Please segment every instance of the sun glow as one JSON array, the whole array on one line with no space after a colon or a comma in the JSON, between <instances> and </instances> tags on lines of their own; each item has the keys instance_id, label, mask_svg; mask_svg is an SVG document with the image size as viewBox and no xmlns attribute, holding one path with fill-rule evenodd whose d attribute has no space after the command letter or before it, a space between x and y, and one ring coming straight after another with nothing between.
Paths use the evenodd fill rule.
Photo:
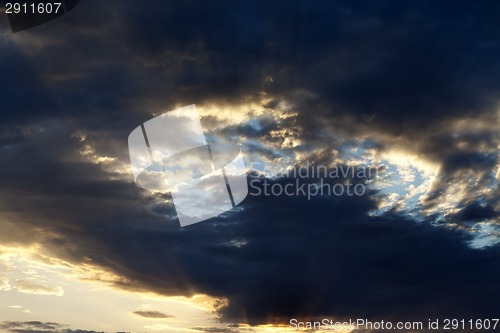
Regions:
<instances>
[{"instance_id":1,"label":"sun glow","mask_svg":"<svg viewBox=\"0 0 500 333\"><path fill-rule=\"evenodd\" d=\"M155 331L161 327L167 327L170 332L185 332L195 326L214 326L214 310L224 304L224 300L219 300L206 295L195 295L191 297L170 297L148 292L138 292L120 289L116 287L123 278L102 268L96 267L89 264L77 265L43 254L39 245L33 245L28 247L0 247L0 320L52 322L58 320L54 317L54 309L57 309L58 317L63 317L66 324L80 328L109 331ZM158 314L148 317L148 313ZM94 318L90 322L87 318Z\"/></svg>"}]
</instances>

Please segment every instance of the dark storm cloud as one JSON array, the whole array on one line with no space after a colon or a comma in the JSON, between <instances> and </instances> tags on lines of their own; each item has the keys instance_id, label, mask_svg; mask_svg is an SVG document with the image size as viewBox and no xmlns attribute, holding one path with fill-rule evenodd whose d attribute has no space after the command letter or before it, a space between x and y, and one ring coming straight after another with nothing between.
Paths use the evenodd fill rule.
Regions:
<instances>
[{"instance_id":1,"label":"dark storm cloud","mask_svg":"<svg viewBox=\"0 0 500 333\"><path fill-rule=\"evenodd\" d=\"M230 306L222 311L223 319L236 321L242 316L254 323L278 318L282 320L296 316L327 315L333 313L338 317L361 315L381 318L394 317L416 319L431 308L434 316L455 315L466 315L468 311L478 311L478 314L493 313L495 306L493 294L498 294L499 290L495 283L500 273L496 268L498 264L498 249L482 252L471 251L456 239L466 237L405 220L400 216L387 216L383 219L369 219L366 215L367 210L375 206L366 198L317 199L309 202L296 198L247 198L245 215L250 221L241 221L239 225L231 225L235 237L245 239L249 244L236 249L218 242L204 245L207 256L224 263L217 277L224 286L224 294L229 298ZM462 268L467 266L475 267L466 273ZM188 271L193 272L197 269L186 264ZM204 278L194 285L201 285L208 280ZM478 273L484 270L490 271L484 275ZM210 272L210 267L201 268Z\"/></svg>"},{"instance_id":2,"label":"dark storm cloud","mask_svg":"<svg viewBox=\"0 0 500 333\"><path fill-rule=\"evenodd\" d=\"M348 317L357 315L372 318L388 317L417 319L432 309L432 316L485 316L494 310L499 291L497 282L500 277L498 246L480 251L469 249L464 243L468 236L457 231L443 230L390 214L380 218L369 218L367 212L377 207L372 197L317 197L310 201L302 197L248 197L243 204L243 211L235 212L180 230L174 222L158 218L140 208L148 202L131 182L106 180L106 173L97 166L83 162L67 163L55 157L71 155L77 141L57 142L68 129L56 126L43 132L28 132L12 146L11 164L2 167L10 176L2 189L2 204L18 214L17 226L27 230L38 230L38 241L60 256L73 262L90 262L105 267L126 278L119 286L139 290L150 290L170 295L188 295L200 293L229 299L229 307L218 310L223 320L233 322L265 323L269 320L284 321L289 317L331 315Z\"/></svg>"},{"instance_id":3,"label":"dark storm cloud","mask_svg":"<svg viewBox=\"0 0 500 333\"><path fill-rule=\"evenodd\" d=\"M500 49L497 39L500 31L494 19L500 8L497 4L457 2L452 6L430 2L356 2L339 6L333 11L325 11L321 4L309 9L310 20L305 33L306 45L302 48L305 53L300 67L301 87L308 87L330 103L334 113L327 112L327 116L335 118L335 113L341 112L357 116L361 122L363 115L374 116L373 124L405 136L405 132L414 132L417 124L424 129L444 118L476 114L494 107L498 98L498 82L494 78L500 67L497 55Z\"/></svg>"},{"instance_id":4,"label":"dark storm cloud","mask_svg":"<svg viewBox=\"0 0 500 333\"><path fill-rule=\"evenodd\" d=\"M58 114L58 108L54 100L52 95L43 82L33 69L32 60L24 55L10 43L2 41L2 51L0 54L0 76L4 83L0 92L2 123L11 122L16 122L29 119L33 122L49 113Z\"/></svg>"},{"instance_id":5,"label":"dark storm cloud","mask_svg":"<svg viewBox=\"0 0 500 333\"><path fill-rule=\"evenodd\" d=\"M348 317L356 315L377 318L395 317L417 319L432 307L433 316L484 316L495 310L495 300L500 292L497 282L500 277L498 246L480 251L470 249L462 242L469 239L464 233L439 229L396 215L388 214L381 218L368 217L368 212L377 206L372 197L323 197L308 201L303 197L248 197L243 205L243 211L232 213L180 230L175 222L157 217L141 208L148 205L148 199L129 181L111 181L108 174L98 165L77 159L78 141L67 127L53 122L51 127L34 128L5 135L7 144L2 147L2 153L10 162L1 168L7 174L1 191L3 208L17 214L16 225L29 233L30 237L15 239L13 234L3 232L4 242L15 241L39 242L64 259L77 263L90 261L125 277L117 286L138 290L151 290L169 295L190 295L198 292L229 299L229 307L220 309L219 313L225 321L264 323L268 320L286 321L287 317L331 315ZM472 207L464 212L464 218L478 217L478 209ZM172 206L162 205L163 214L173 215ZM480 216L495 214L490 209L483 208Z\"/></svg>"},{"instance_id":6,"label":"dark storm cloud","mask_svg":"<svg viewBox=\"0 0 500 333\"><path fill-rule=\"evenodd\" d=\"M12 132L4 132L5 143L0 149L0 156L4 162L1 169L5 177L0 190L1 201L0 206L5 216L1 225L0 238L3 244L16 243L44 242L54 229L59 229L64 235L64 230L73 230L74 225L85 228L97 229L100 220L110 216L116 217L116 211L126 214L132 210L144 210L138 202L147 203L149 199L143 197L140 190L133 184L124 180L110 181L108 177L113 177L113 173L105 172L99 165L83 159L79 152L82 147L78 139L72 136L71 123L52 121L29 128L25 128ZM54 242L66 243L65 239L53 239ZM130 201L138 203L130 205Z\"/></svg>"},{"instance_id":7,"label":"dark storm cloud","mask_svg":"<svg viewBox=\"0 0 500 333\"><path fill-rule=\"evenodd\" d=\"M177 104L217 102L232 103L255 99L262 90L274 98L267 107L276 108L279 97L291 101L307 148L322 147L315 161L332 161L328 151L338 143L324 133L336 128L354 142L364 131L377 142L380 132L443 165L443 178L435 192L437 198L455 173L467 170L490 172L498 160L496 128L454 133L451 124L465 116L494 125L494 106L498 98L499 50L499 4L492 2L456 2L449 4L430 2L349 1L297 2L179 2L155 1L148 6L126 1L82 2L69 14L12 40L3 35L0 74L6 80L1 89L2 126L0 135L3 183L0 190L2 211L10 214L12 221L2 222L1 243L41 243L53 253L74 263L93 262L127 278L120 287L177 295L199 293L228 298L229 306L218 311L224 321L263 323L296 317L321 316L421 319L425 316L486 317L496 314L500 277L499 246L474 251L464 244L470 237L462 231L440 229L391 212L379 218L367 214L378 206L373 196L301 199L296 197L248 197L239 211L180 230L174 219L160 219L155 212L174 216L171 205L152 206L153 200L128 180L82 158L78 152L84 144L73 134L81 130L99 153L127 161L126 137L130 131L154 113ZM260 130L245 124L226 129L224 134L242 134L256 141L254 151L277 157L257 141L277 127L264 121ZM498 217L491 203L467 206L456 218L461 220ZM390 139L372 144L381 150L391 144Z\"/></svg>"},{"instance_id":8,"label":"dark storm cloud","mask_svg":"<svg viewBox=\"0 0 500 333\"><path fill-rule=\"evenodd\" d=\"M493 207L489 205L485 205L478 202L472 202L457 214L459 219L463 221L467 221L479 219L490 219L498 216Z\"/></svg>"},{"instance_id":9,"label":"dark storm cloud","mask_svg":"<svg viewBox=\"0 0 500 333\"><path fill-rule=\"evenodd\" d=\"M179 231L149 230L122 223L120 229L106 230L110 225L104 226L105 232L87 237L105 248L106 259L92 258L96 262L112 268L130 278L143 288L160 292L185 294L195 291L228 298L230 307L220 309L223 321L236 322L247 320L253 324L271 321L285 322L291 317L331 315L342 317L392 318L418 320L425 314L436 317L457 316L481 316L494 315L499 289L497 282L500 277L498 247L479 251L470 249L459 240L468 240L467 235L420 224L396 215L379 218L368 218L366 212L376 206L367 198L319 198L309 201L299 198L251 198L246 199L243 212L205 222Z\"/></svg>"}]
</instances>

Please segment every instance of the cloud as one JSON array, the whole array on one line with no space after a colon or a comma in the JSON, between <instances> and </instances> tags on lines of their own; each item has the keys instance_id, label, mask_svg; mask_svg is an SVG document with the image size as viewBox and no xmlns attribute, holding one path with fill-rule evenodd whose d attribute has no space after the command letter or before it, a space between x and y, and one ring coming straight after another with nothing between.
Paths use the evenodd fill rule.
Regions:
<instances>
[{"instance_id":1,"label":"cloud","mask_svg":"<svg viewBox=\"0 0 500 333\"><path fill-rule=\"evenodd\" d=\"M201 332L212 333L235 333L236 331L231 328L227 328L209 327L194 327L193 330L196 330Z\"/></svg>"},{"instance_id":2,"label":"cloud","mask_svg":"<svg viewBox=\"0 0 500 333\"><path fill-rule=\"evenodd\" d=\"M61 286L54 287L50 287L29 281L25 280L17 280L14 284L14 286L19 292L31 294L47 295L64 296L64 291Z\"/></svg>"},{"instance_id":3,"label":"cloud","mask_svg":"<svg viewBox=\"0 0 500 333\"><path fill-rule=\"evenodd\" d=\"M134 311L133 313L139 316L147 318L162 319L168 318L172 318L175 317L158 311Z\"/></svg>"},{"instance_id":4,"label":"cloud","mask_svg":"<svg viewBox=\"0 0 500 333\"><path fill-rule=\"evenodd\" d=\"M0 239L2 243L19 245L40 244L44 251L77 265L90 264L107 268L122 278L115 282L116 287L174 295L206 294L229 301L217 308L222 320L258 324L285 320L291 316L390 317L419 319L431 311L435 316L482 317L492 314L499 296L499 245L475 249L468 247L476 221L498 229L499 196L498 183L498 70L500 66L497 6L458 1L451 8L432 1L395 3L321 1L311 4L292 0L283 6L259 1L205 3L186 3L155 2L155 8L124 5L120 2L81 3L73 12L24 36L1 35L0 76L10 79L0 93L4 118L0 132L0 170L2 174ZM126 139L131 130L156 113L197 102L213 137L238 140L254 161L288 167L310 160L330 166L360 162L365 151L375 158L397 150L439 171L419 207L420 219L404 210L389 209L378 216L369 215L380 205L380 188L360 197L319 197L309 201L295 197L249 197L239 209L191 228L179 229L169 195L154 197L135 186L129 173ZM59 293L58 289L23 281L20 288L30 292Z\"/></svg>"},{"instance_id":5,"label":"cloud","mask_svg":"<svg viewBox=\"0 0 500 333\"><path fill-rule=\"evenodd\" d=\"M0 290L9 290L11 289L11 285L10 285L8 277L0 276Z\"/></svg>"},{"instance_id":6,"label":"cloud","mask_svg":"<svg viewBox=\"0 0 500 333\"><path fill-rule=\"evenodd\" d=\"M436 306L433 311L434 316L463 315L473 306L482 316L493 309L498 288L498 248L472 250L463 242L469 238L464 232L444 230L416 222L399 214L389 213L381 217L369 217L368 212L376 207L376 202L368 196L362 197L318 197L310 201L295 197L248 197L243 206L243 210L184 229L170 227L167 221L138 214L131 216L116 216L117 220L101 220L99 234L87 229L85 224L77 226L75 233L56 226L58 243L47 243L52 249L62 253L82 253L98 265L107 267L130 280L124 287L170 294L202 293L227 298L229 306L218 308L223 320L233 322L265 323L270 317L282 321L290 316L331 315L342 316L359 313L369 317L383 318L390 316L418 318L426 308ZM137 219L144 221L142 226L136 224ZM100 218L87 213L81 216ZM235 240L242 246L233 246ZM486 270L489 274L476 274ZM458 292L461 300L455 299ZM159 252L162 256L151 256Z\"/></svg>"}]
</instances>

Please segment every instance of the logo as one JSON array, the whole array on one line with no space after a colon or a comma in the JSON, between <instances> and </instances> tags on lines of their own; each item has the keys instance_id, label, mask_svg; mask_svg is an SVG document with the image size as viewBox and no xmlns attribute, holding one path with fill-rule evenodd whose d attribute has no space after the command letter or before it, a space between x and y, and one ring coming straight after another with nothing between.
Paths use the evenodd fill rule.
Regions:
<instances>
[{"instance_id":1,"label":"logo","mask_svg":"<svg viewBox=\"0 0 500 333\"><path fill-rule=\"evenodd\" d=\"M46 23L63 15L72 9L78 4L79 0L40 1L27 0L21 2L15 1L4 0L5 10L8 16L11 28L14 33L32 28Z\"/></svg>"},{"instance_id":2,"label":"logo","mask_svg":"<svg viewBox=\"0 0 500 333\"><path fill-rule=\"evenodd\" d=\"M134 181L140 186L155 193L163 193L170 192L174 203L178 218L182 227L203 221L221 214L241 203L248 193L248 187L244 160L241 150L234 145L214 142L208 144L195 105L190 105L158 116L140 125L130 133L128 140L130 158L133 171Z\"/></svg>"}]
</instances>

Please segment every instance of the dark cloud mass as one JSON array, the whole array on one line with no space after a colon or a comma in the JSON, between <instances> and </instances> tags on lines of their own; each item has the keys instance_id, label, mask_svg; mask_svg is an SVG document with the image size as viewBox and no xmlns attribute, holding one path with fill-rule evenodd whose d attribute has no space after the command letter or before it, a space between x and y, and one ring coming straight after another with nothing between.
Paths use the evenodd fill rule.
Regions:
<instances>
[{"instance_id":1,"label":"dark cloud mass","mask_svg":"<svg viewBox=\"0 0 500 333\"><path fill-rule=\"evenodd\" d=\"M230 323L283 323L293 317L307 319L319 317L421 320L428 318L498 318L500 291L500 249L498 243L476 249L469 247L473 223L486 222L499 228L499 147L500 3L492 1L456 1L452 3L429 1L203 1L147 1L148 5L131 1L81 1L71 12L44 25L12 36L4 22L0 22L0 111L0 170L3 178L0 190L0 245L41 244L50 254L75 263L91 262L123 277L116 287L175 295L205 294L230 301L217 309L221 320ZM160 112L191 103L234 107L244 104L266 105L259 125L207 116L202 120L215 128L213 135L240 137L246 153L277 160L287 152L303 154L327 165L334 165L343 145L364 142L382 153L395 147L439 166L439 174L423 207L424 219L394 209L373 216L381 200L376 188L359 197L248 197L238 210L180 230L168 194L166 204L134 185L128 171L127 136L133 128ZM9 332L87 332L66 330L53 323L3 323L1 328ZM465 184L457 208L441 219L429 209L442 204L454 184ZM300 145L281 151L274 133L282 128L287 135L299 128ZM170 318L158 311L135 311L136 315L148 318ZM293 117L275 120L285 100ZM285 178L270 181L283 184L293 180Z\"/></svg>"}]
</instances>

